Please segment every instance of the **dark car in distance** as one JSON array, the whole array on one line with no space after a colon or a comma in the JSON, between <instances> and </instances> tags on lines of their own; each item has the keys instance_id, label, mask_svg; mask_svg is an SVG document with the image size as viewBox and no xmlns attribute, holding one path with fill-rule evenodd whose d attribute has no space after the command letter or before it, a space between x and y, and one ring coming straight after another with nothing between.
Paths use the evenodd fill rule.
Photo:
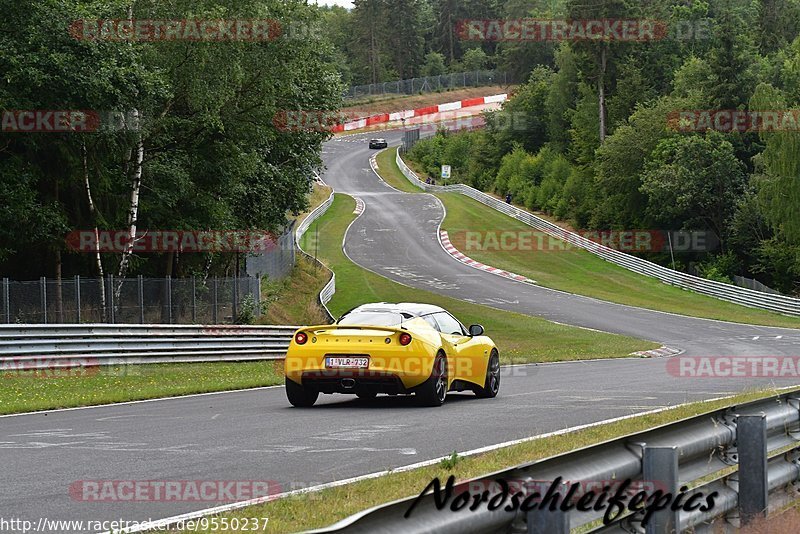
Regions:
<instances>
[{"instance_id":1,"label":"dark car in distance","mask_svg":"<svg viewBox=\"0 0 800 534\"><path fill-rule=\"evenodd\" d=\"M388 144L386 140L381 138L377 138L375 139L371 139L369 142L369 148L372 149L383 149L388 147Z\"/></svg>"}]
</instances>

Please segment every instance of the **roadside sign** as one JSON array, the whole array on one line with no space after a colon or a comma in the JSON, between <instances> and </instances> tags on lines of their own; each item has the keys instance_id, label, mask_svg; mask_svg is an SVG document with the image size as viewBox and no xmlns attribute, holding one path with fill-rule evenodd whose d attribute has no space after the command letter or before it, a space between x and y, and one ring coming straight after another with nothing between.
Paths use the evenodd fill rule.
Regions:
<instances>
[{"instance_id":1,"label":"roadside sign","mask_svg":"<svg viewBox=\"0 0 800 534\"><path fill-rule=\"evenodd\" d=\"M451 166L449 165L442 165L441 176L442 179L449 179L451 176Z\"/></svg>"}]
</instances>

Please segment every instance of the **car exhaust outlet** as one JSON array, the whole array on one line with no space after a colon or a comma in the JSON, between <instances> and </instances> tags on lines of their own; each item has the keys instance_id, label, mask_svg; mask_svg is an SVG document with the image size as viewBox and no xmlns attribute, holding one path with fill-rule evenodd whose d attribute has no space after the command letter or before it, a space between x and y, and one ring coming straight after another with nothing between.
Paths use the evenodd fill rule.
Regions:
<instances>
[{"instance_id":1,"label":"car exhaust outlet","mask_svg":"<svg viewBox=\"0 0 800 534\"><path fill-rule=\"evenodd\" d=\"M355 385L355 380L351 378L345 378L341 380L341 384L343 388L348 389L352 389Z\"/></svg>"}]
</instances>

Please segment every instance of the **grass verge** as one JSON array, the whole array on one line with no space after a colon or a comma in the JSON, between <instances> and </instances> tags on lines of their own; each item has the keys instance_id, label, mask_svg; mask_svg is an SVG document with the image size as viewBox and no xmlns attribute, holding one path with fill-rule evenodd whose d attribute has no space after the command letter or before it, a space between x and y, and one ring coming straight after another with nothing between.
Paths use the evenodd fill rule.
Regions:
<instances>
[{"instance_id":1,"label":"grass verge","mask_svg":"<svg viewBox=\"0 0 800 534\"><path fill-rule=\"evenodd\" d=\"M482 454L460 458L456 456L438 464L403 472L394 473L316 492L298 495L224 514L219 517L242 519L246 518L269 517L267 532L293 532L326 526L368 508L398 499L416 495L435 477L444 480L452 474L459 480L471 479L515 465L545 458L712 411L774 395L776 390L755 390L726 399L686 404L655 413L637 416L627 419L550 437L532 440ZM201 529L193 532L211 532Z\"/></svg>"},{"instance_id":2,"label":"grass verge","mask_svg":"<svg viewBox=\"0 0 800 534\"><path fill-rule=\"evenodd\" d=\"M0 415L33 411L114 403L191 394L233 390L283 384L283 362L262 361L257 362L239 362L160 364L97 367L54 372L46 370L42 372L25 371L0 373ZM261 324L289 324L296 325L327 323L327 316L319 304L317 296L329 279L329 273L299 253L297 263L290 276L282 280L271 281L265 280L262 286L262 315L257 322ZM309 211L327 199L331 188L317 185L311 195ZM300 220L309 213L300 215Z\"/></svg>"},{"instance_id":3,"label":"grass verge","mask_svg":"<svg viewBox=\"0 0 800 534\"><path fill-rule=\"evenodd\" d=\"M551 248L549 239L543 239L544 246L538 247L537 238L528 238L531 250L508 250L498 244L501 235L518 236L530 235L534 228L458 193L437 193L448 211L442 226L448 232L451 241L456 248L475 260L529 277L542 286L597 298L602 300L684 315L742 323L795 328L800 327L800 318L784 316L764 310L752 309L665 284L656 279L634 273L580 249L559 247L565 242L554 240L557 244ZM378 160L381 175L390 185L404 191L419 192L401 173L395 162L396 148L380 153ZM478 232L479 238L467 245L467 232ZM489 236L495 236L497 240L489 242Z\"/></svg>"},{"instance_id":4,"label":"grass verge","mask_svg":"<svg viewBox=\"0 0 800 534\"><path fill-rule=\"evenodd\" d=\"M163 397L241 389L279 384L283 383L283 362L267 361L254 362L171 364L160 364L96 367L64 371L55 376L51 373L36 373L31 370L6 372L0 376L0 414L8 414L42 410L106 404Z\"/></svg>"},{"instance_id":5,"label":"grass verge","mask_svg":"<svg viewBox=\"0 0 800 534\"><path fill-rule=\"evenodd\" d=\"M334 315L339 315L360 304L379 301L398 302L408 301L432 303L448 309L467 324L481 323L500 348L504 363L560 361L595 358L623 357L635 351L656 348L658 344L622 336L556 324L542 319L473 304L402 285L366 270L351 262L343 253L341 245L344 234L354 215L355 201L349 196L336 193L334 202L328 212L316 222L306 234L310 240L316 233L315 225L319 225L318 234L326 237L318 243L318 257L329 267L335 271L338 290L328 305Z\"/></svg>"},{"instance_id":6,"label":"grass verge","mask_svg":"<svg viewBox=\"0 0 800 534\"><path fill-rule=\"evenodd\" d=\"M324 324L328 322L328 317L318 300L319 293L330 279L330 273L325 269L305 256L298 253L295 266L289 276L281 280L270 281L266 279L262 284L262 316L257 320L257 324L306 325Z\"/></svg>"}]
</instances>

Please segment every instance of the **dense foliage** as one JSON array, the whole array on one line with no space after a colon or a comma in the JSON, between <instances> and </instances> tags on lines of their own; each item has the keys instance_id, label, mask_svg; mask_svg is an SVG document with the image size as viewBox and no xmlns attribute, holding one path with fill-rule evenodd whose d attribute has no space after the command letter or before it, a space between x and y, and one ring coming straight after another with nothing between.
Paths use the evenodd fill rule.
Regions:
<instances>
[{"instance_id":1,"label":"dense foliage","mask_svg":"<svg viewBox=\"0 0 800 534\"><path fill-rule=\"evenodd\" d=\"M102 116L114 111L127 119L123 128L102 127L96 132L3 133L0 142L0 265L1 275L19 279L58 275L139 274L155 276L224 273L235 264L235 254L90 254L73 252L65 244L65 234L76 229L236 230L278 231L285 223L287 214L305 209L312 170L320 166L319 151L325 132L283 132L274 125L274 116L284 110L337 110L342 87L330 60L335 52L318 30L320 11L303 0L173 0L0 0L3 16L0 32L0 107L4 110L95 110ZM99 19L148 20L274 20L285 30L269 39L182 40L77 39L73 22Z\"/></svg>"},{"instance_id":2,"label":"dense foliage","mask_svg":"<svg viewBox=\"0 0 800 534\"><path fill-rule=\"evenodd\" d=\"M454 179L503 195L510 193L515 201L572 223L577 228L692 230L708 231L720 245L713 253L685 254L675 258L679 268L689 268L722 280L735 274L753 277L786 293L800 292L800 130L725 132L698 129L686 132L674 118L679 110L800 110L800 3L796 0L712 0L705 2L666 1L646 4L611 0L593 3L566 0L557 10L573 18L589 18L612 12L619 18L647 18L671 21L673 29L679 21L700 21L710 30L705 38L628 42L584 41L552 43L526 43L540 64L528 69L528 80L500 112L488 115L487 130L452 134L442 133L417 145L410 156L435 176L441 164L452 164ZM545 18L554 4L545 9L527 8L526 16ZM513 55L510 46L489 60L500 63ZM652 258L666 263L670 257L662 252ZM508 2L506 12L516 9L517 2Z\"/></svg>"}]
</instances>

